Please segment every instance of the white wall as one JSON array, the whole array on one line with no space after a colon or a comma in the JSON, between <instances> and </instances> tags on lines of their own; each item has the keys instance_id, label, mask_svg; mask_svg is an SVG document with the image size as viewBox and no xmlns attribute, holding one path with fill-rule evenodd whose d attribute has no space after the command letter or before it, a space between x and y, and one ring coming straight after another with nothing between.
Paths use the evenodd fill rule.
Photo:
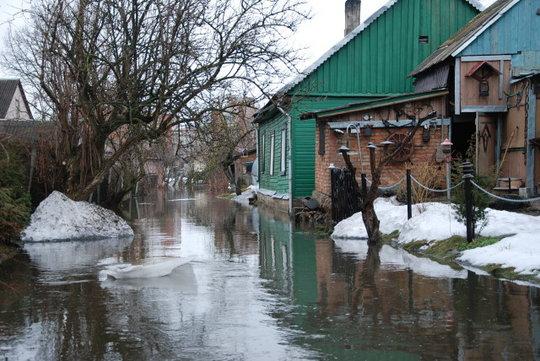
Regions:
<instances>
[{"instance_id":1,"label":"white wall","mask_svg":"<svg viewBox=\"0 0 540 361\"><path fill-rule=\"evenodd\" d=\"M27 110L21 90L20 85L16 90L14 94L13 98L6 114L5 119L14 119L27 120L31 120L31 117Z\"/></svg>"}]
</instances>

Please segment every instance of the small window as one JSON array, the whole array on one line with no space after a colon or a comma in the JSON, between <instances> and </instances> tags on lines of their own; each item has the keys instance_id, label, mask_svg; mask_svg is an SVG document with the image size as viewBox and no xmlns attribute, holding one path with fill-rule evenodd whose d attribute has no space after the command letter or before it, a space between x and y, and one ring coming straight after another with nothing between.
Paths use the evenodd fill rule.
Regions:
<instances>
[{"instance_id":1,"label":"small window","mask_svg":"<svg viewBox=\"0 0 540 361\"><path fill-rule=\"evenodd\" d=\"M269 172L270 176L273 176L274 174L274 162L275 144L275 137L274 133L273 133L270 138L270 167Z\"/></svg>"},{"instance_id":2,"label":"small window","mask_svg":"<svg viewBox=\"0 0 540 361\"><path fill-rule=\"evenodd\" d=\"M419 38L419 43L422 44L428 44L429 42L429 36L424 35L420 35Z\"/></svg>"},{"instance_id":3,"label":"small window","mask_svg":"<svg viewBox=\"0 0 540 361\"><path fill-rule=\"evenodd\" d=\"M261 173L265 173L266 169L265 168L266 161L265 160L266 153L265 144L265 134L263 133L260 137L260 150L259 148L260 154L260 163Z\"/></svg>"},{"instance_id":4,"label":"small window","mask_svg":"<svg viewBox=\"0 0 540 361\"><path fill-rule=\"evenodd\" d=\"M287 128L284 127L281 131L281 142L280 167L280 171L282 176L286 174L286 169L287 149Z\"/></svg>"}]
</instances>

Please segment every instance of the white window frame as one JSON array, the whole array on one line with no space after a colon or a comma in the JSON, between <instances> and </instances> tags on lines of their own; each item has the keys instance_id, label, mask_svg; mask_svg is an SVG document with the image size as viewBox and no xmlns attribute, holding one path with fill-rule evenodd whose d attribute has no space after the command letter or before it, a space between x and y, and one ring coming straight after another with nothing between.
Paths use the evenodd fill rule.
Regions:
<instances>
[{"instance_id":1,"label":"white window frame","mask_svg":"<svg viewBox=\"0 0 540 361\"><path fill-rule=\"evenodd\" d=\"M286 175L287 161L287 128L283 127L281 131L281 144L280 165L280 171L282 176Z\"/></svg>"},{"instance_id":2,"label":"white window frame","mask_svg":"<svg viewBox=\"0 0 540 361\"><path fill-rule=\"evenodd\" d=\"M260 150L259 148L260 154L260 162L259 167L260 165L260 170L261 174L264 174L266 171L266 160L265 158L266 154L266 150L265 148L266 144L265 138L266 140L266 135L267 134L263 133L260 138L261 139Z\"/></svg>"},{"instance_id":3,"label":"white window frame","mask_svg":"<svg viewBox=\"0 0 540 361\"><path fill-rule=\"evenodd\" d=\"M270 173L269 171L270 176L273 176L274 174L274 168L275 148L275 133L274 131L271 135L270 142Z\"/></svg>"}]
</instances>

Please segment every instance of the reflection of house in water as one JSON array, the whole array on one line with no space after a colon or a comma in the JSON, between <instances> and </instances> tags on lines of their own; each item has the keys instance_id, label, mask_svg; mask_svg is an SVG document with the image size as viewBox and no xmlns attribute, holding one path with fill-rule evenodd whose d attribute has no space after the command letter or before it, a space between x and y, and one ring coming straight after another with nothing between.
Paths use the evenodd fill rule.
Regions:
<instances>
[{"instance_id":1,"label":"reflection of house in water","mask_svg":"<svg viewBox=\"0 0 540 361\"><path fill-rule=\"evenodd\" d=\"M316 337L298 336L296 342L341 360L374 359L426 360L453 359L474 360L533 359L538 356L538 332L533 325L538 324L540 301L537 290L445 267L448 277L434 265L430 275L429 261L417 260L411 255L409 261L422 263L408 267L399 259L400 251L388 247L380 250L359 247L360 252L346 253L337 248L332 240L315 238L304 233L292 231L289 222L262 215L260 223L260 257L261 277L269 281L264 285L274 291L287 295L290 304L283 313L276 312L275 316L280 324Z\"/></svg>"}]
</instances>

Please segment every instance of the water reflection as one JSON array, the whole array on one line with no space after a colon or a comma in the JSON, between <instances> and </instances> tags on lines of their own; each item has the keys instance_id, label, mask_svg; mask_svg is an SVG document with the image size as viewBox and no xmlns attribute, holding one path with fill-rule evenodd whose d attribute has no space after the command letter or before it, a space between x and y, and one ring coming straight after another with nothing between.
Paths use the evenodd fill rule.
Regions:
<instances>
[{"instance_id":1,"label":"water reflection","mask_svg":"<svg viewBox=\"0 0 540 361\"><path fill-rule=\"evenodd\" d=\"M16 258L0 266L0 359L73 360L286 360L303 359L376 360L540 360L540 294L537 289L500 281L422 259L387 246L369 248L365 242L334 241L295 230L283 215L243 207L196 192L188 195L157 195L131 205L127 212L133 216L136 233L134 240L30 245ZM122 262L137 264L158 257L192 257L194 262L176 269L168 278L98 282L97 273L105 266Z\"/></svg>"}]
</instances>

